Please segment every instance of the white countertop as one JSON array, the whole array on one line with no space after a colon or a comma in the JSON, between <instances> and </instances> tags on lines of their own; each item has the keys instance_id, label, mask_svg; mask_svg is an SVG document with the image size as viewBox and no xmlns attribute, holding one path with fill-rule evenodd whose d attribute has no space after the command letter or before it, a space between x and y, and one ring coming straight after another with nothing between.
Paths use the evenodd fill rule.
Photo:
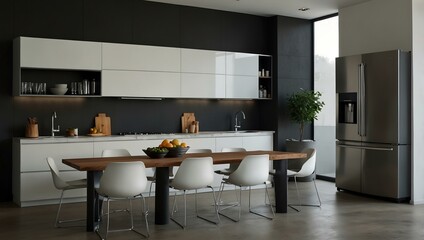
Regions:
<instances>
[{"instance_id":1,"label":"white countertop","mask_svg":"<svg viewBox=\"0 0 424 240\"><path fill-rule=\"evenodd\" d=\"M250 130L244 131L242 130L237 132L231 131L206 131L193 134L191 133L179 133L161 134L139 135L132 135L122 136L118 135L104 136L95 137L89 136L79 136L75 137L55 136L56 137L48 136L41 136L37 138L14 138L19 140L21 144L53 143L83 142L121 141L142 140L150 140L170 138L177 138L181 139L196 138L223 137L235 137L250 136L273 135L275 131L270 131Z\"/></svg>"}]
</instances>

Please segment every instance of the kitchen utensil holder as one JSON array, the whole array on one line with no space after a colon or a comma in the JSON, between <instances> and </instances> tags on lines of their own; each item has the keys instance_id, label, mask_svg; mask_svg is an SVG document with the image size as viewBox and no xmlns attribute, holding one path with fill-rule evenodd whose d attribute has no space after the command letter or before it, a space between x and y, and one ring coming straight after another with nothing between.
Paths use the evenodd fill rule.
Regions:
<instances>
[{"instance_id":1,"label":"kitchen utensil holder","mask_svg":"<svg viewBox=\"0 0 424 240\"><path fill-rule=\"evenodd\" d=\"M25 133L25 137L32 138L38 138L39 136L38 128L38 124L35 124L27 123Z\"/></svg>"}]
</instances>

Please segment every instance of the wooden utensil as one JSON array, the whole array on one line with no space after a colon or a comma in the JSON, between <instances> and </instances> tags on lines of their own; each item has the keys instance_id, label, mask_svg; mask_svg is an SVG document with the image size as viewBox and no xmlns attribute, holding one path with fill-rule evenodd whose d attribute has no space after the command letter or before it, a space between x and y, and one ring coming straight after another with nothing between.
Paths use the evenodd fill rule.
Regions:
<instances>
[{"instance_id":1,"label":"wooden utensil","mask_svg":"<svg viewBox=\"0 0 424 240\"><path fill-rule=\"evenodd\" d=\"M182 129L182 133L184 133L186 132L186 128L188 130L193 121L195 121L195 117L194 113L183 113L183 116L181 118Z\"/></svg>"},{"instance_id":2,"label":"wooden utensil","mask_svg":"<svg viewBox=\"0 0 424 240\"><path fill-rule=\"evenodd\" d=\"M106 136L110 136L111 134L111 121L110 117L107 117L105 113L99 113L97 117L95 117L95 126L98 130L99 128L100 133L104 134Z\"/></svg>"}]
</instances>

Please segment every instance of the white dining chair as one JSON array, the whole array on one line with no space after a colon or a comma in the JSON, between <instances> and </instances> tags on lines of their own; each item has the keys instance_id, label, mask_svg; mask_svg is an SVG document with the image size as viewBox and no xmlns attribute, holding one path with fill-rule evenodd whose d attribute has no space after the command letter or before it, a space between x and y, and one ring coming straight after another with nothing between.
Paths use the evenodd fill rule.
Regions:
<instances>
[{"instance_id":1,"label":"white dining chair","mask_svg":"<svg viewBox=\"0 0 424 240\"><path fill-rule=\"evenodd\" d=\"M102 151L102 157L114 157L127 156L131 156L130 152L128 150L124 149L106 149Z\"/></svg>"},{"instance_id":2,"label":"white dining chair","mask_svg":"<svg viewBox=\"0 0 424 240\"><path fill-rule=\"evenodd\" d=\"M176 190L183 191L184 201L184 222L180 223L174 216L175 211L171 211L171 219L180 226L184 229L187 225L187 201L186 192L191 190L195 190L195 208L196 216L202 219L212 223L219 224L220 221L217 208L215 192L212 185L214 179L213 164L213 159L210 157L203 157L199 158L186 158L181 164L176 173L174 178L170 182L170 187ZM213 204L215 213L218 221L213 221L209 219L198 214L197 199L197 190L204 188L210 188L212 191L214 204ZM175 192L174 197L173 206L173 210L176 203L177 198L177 192Z\"/></svg>"},{"instance_id":3,"label":"white dining chair","mask_svg":"<svg viewBox=\"0 0 424 240\"><path fill-rule=\"evenodd\" d=\"M54 185L56 189L61 190L61 194L55 222L54 226L57 227L61 227L60 224L70 222L81 221L86 219L59 220L60 212L63 200L64 192L69 190L78 189L82 189L87 187L87 180L85 179L79 179L71 181L66 181L62 178L60 173L54 160L52 157L47 157L47 163L50 169L52 176Z\"/></svg>"},{"instance_id":4,"label":"white dining chair","mask_svg":"<svg viewBox=\"0 0 424 240\"><path fill-rule=\"evenodd\" d=\"M229 168L220 170L216 170L215 173L227 176L229 175L237 169L239 165L239 163L230 163L230 164ZM229 148L225 147L223 148L222 148L221 152L244 152L247 150L244 148Z\"/></svg>"},{"instance_id":5,"label":"white dining chair","mask_svg":"<svg viewBox=\"0 0 424 240\"><path fill-rule=\"evenodd\" d=\"M302 151L302 152L307 154L307 159L304 163L299 171L287 170L287 177L293 177L294 179L296 190L298 200L298 204L290 204L288 205L297 211L301 211L299 209L292 207L295 206L308 206L321 207L321 201L316 184L315 180L316 158L316 150L313 148L307 148ZM307 176L312 176L312 180L314 184L315 189L319 204L306 204L302 203L300 196L299 189L297 181L297 177L309 177ZM275 170L271 170L269 174L274 175L275 174Z\"/></svg>"},{"instance_id":6,"label":"white dining chair","mask_svg":"<svg viewBox=\"0 0 424 240\"><path fill-rule=\"evenodd\" d=\"M105 199L107 203L106 224L106 232L104 238L100 232L100 227L95 231L102 239L106 239L110 232L133 231L145 237L149 237L148 212L146 206L146 202L142 193L146 188L147 184L147 180L145 172L145 166L143 162L113 162L108 164L104 171L99 183L99 187L96 189L97 193ZM126 229L120 229L110 230L110 200L129 200L130 206L129 214L130 213L131 228ZM142 202L142 215L144 215L146 228L146 235L140 232L134 228L133 212L131 200L140 198Z\"/></svg>"},{"instance_id":7,"label":"white dining chair","mask_svg":"<svg viewBox=\"0 0 424 240\"><path fill-rule=\"evenodd\" d=\"M222 208L218 208L220 214L236 222L240 220L241 216L242 200L242 187L248 187L249 191L249 212L266 218L272 220L275 215L272 205L270 207L273 217L270 217L260 213L253 210L251 206L251 187L254 186L264 184L266 193L269 199L268 187L269 183L268 179L269 169L269 154L263 154L261 155L249 155L244 158L239 165L238 168L225 179L223 179L220 189L221 189L220 198L222 197L223 185L226 184L231 184L239 187L240 190L239 193L238 203ZM222 211L236 206L240 207L239 208L238 218L236 219L222 213ZM221 199L217 200L220 201Z\"/></svg>"}]
</instances>

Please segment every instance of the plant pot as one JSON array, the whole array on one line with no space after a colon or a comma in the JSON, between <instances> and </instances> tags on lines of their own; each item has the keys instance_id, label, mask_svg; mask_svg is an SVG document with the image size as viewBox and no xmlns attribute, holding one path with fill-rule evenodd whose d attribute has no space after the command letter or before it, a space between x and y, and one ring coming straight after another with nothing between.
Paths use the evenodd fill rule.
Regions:
<instances>
[{"instance_id":1,"label":"plant pot","mask_svg":"<svg viewBox=\"0 0 424 240\"><path fill-rule=\"evenodd\" d=\"M288 152L302 152L304 149L309 148L315 148L316 145L314 140L304 140L300 141L293 139L286 139L286 148ZM299 171L302 166L307 159L292 159L294 160L289 160L288 165L288 169L295 171ZM304 182L312 181L312 174L311 176L305 177L301 177L297 178L297 181Z\"/></svg>"}]
</instances>

